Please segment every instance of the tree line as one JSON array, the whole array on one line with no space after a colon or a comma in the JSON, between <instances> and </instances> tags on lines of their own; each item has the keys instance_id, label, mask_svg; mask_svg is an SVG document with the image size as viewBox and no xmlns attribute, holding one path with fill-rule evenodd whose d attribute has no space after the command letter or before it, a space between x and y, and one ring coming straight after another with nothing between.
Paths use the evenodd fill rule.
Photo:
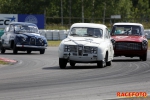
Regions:
<instances>
[{"instance_id":1,"label":"tree line","mask_svg":"<svg viewBox=\"0 0 150 100\"><path fill-rule=\"evenodd\" d=\"M133 20L138 19L137 21L141 20L144 21L149 21L150 15L150 0L0 0L0 13L3 14L45 14L47 19L47 22L45 23L56 23L58 24L63 22L64 23L82 22L84 19L84 22L96 22L103 23L105 17L105 21L109 21L111 14L112 15L121 15L121 21L129 20L129 19L133 21ZM62 19L63 17L63 21Z\"/></svg>"}]
</instances>

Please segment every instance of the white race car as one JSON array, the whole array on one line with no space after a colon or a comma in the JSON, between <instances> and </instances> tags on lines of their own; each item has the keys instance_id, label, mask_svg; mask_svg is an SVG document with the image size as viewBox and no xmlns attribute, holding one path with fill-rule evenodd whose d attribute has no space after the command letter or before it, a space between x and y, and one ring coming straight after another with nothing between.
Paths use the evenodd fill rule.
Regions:
<instances>
[{"instance_id":1,"label":"white race car","mask_svg":"<svg viewBox=\"0 0 150 100\"><path fill-rule=\"evenodd\" d=\"M97 63L97 66L101 68L106 66L110 66L113 59L114 53L113 46L111 40L111 39L108 28L104 25L103 24L85 23L74 23L70 28L69 33L67 38L65 39L60 43L58 52L59 58L59 65L61 69L67 68L66 67L67 63L69 62L71 66L75 66L76 63Z\"/></svg>"}]
</instances>

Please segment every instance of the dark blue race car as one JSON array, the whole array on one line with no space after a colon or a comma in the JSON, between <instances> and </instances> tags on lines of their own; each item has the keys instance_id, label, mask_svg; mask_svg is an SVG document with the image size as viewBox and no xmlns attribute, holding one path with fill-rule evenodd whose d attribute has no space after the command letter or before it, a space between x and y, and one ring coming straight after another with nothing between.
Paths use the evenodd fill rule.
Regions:
<instances>
[{"instance_id":1,"label":"dark blue race car","mask_svg":"<svg viewBox=\"0 0 150 100\"><path fill-rule=\"evenodd\" d=\"M39 34L39 32L38 28L35 24L31 23L21 22L13 22L11 23L7 26L6 27L4 31L4 33L1 37L1 44L0 42L1 46L0 45L1 49L1 53L5 53L6 50L13 50L13 53L16 54L17 54L18 51L27 51L28 55L29 54L33 51L39 51L41 55L42 54L46 53L45 52L45 50L47 46L47 39L43 36Z\"/></svg>"}]
</instances>

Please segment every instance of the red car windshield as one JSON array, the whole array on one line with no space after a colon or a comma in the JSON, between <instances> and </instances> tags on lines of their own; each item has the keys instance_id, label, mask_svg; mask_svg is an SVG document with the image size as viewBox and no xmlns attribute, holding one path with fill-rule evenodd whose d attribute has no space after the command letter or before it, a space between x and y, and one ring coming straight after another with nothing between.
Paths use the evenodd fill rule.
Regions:
<instances>
[{"instance_id":1,"label":"red car windshield","mask_svg":"<svg viewBox=\"0 0 150 100\"><path fill-rule=\"evenodd\" d=\"M117 25L113 26L111 33L111 35L134 35L138 36L141 35L141 30L140 26L130 25Z\"/></svg>"}]
</instances>

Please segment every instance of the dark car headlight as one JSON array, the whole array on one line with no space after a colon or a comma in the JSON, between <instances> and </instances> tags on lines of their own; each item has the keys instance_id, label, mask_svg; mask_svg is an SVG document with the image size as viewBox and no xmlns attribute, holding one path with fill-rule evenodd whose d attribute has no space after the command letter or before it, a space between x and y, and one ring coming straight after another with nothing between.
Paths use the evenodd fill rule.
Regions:
<instances>
[{"instance_id":1,"label":"dark car headlight","mask_svg":"<svg viewBox=\"0 0 150 100\"><path fill-rule=\"evenodd\" d=\"M23 43L21 42L26 42L27 41L27 37L19 36L17 36L16 39L17 41Z\"/></svg>"},{"instance_id":2,"label":"dark car headlight","mask_svg":"<svg viewBox=\"0 0 150 100\"><path fill-rule=\"evenodd\" d=\"M24 43L26 40L26 38L25 37L21 37L21 39Z\"/></svg>"},{"instance_id":3,"label":"dark car headlight","mask_svg":"<svg viewBox=\"0 0 150 100\"><path fill-rule=\"evenodd\" d=\"M146 40L143 40L142 43L142 47L145 51L147 49L148 43Z\"/></svg>"},{"instance_id":4,"label":"dark car headlight","mask_svg":"<svg viewBox=\"0 0 150 100\"><path fill-rule=\"evenodd\" d=\"M40 43L43 43L44 40L41 38L39 40Z\"/></svg>"}]
</instances>

